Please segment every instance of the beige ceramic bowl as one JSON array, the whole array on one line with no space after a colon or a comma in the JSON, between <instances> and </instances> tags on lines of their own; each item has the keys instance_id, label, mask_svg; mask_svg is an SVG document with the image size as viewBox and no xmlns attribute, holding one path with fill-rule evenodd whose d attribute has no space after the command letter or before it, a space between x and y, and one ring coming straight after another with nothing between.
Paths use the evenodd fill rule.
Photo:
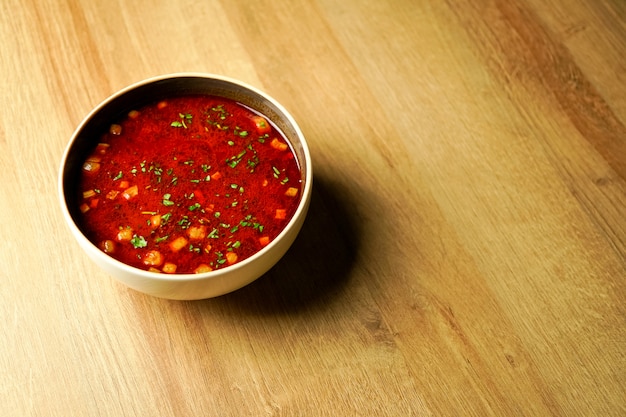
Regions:
<instances>
[{"instance_id":1,"label":"beige ceramic bowl","mask_svg":"<svg viewBox=\"0 0 626 417\"><path fill-rule=\"evenodd\" d=\"M304 137L293 117L275 100L257 89L234 79L210 74L182 73L151 78L132 85L116 93L97 106L81 123L71 138L62 158L58 183L61 207L66 221L74 237L92 260L113 277L133 289L157 297L182 300L204 299L229 293L250 283L265 273L284 255L295 239L304 221L310 201L312 186L312 171L310 154ZM235 100L256 110L268 117L284 134L292 144L300 164L303 184L301 201L294 216L275 240L254 255L232 266L200 274L182 274L170 275L151 272L129 266L107 255L85 237L77 224L77 204L74 190L84 158L93 150L100 135L115 118L131 110L162 99L178 95L199 93L219 96Z\"/></svg>"}]
</instances>

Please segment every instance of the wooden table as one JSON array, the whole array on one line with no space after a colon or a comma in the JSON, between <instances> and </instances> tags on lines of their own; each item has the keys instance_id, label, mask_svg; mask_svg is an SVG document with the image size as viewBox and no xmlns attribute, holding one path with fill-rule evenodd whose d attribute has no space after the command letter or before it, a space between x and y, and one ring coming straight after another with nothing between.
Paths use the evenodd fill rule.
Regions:
<instances>
[{"instance_id":1,"label":"wooden table","mask_svg":"<svg viewBox=\"0 0 626 417\"><path fill-rule=\"evenodd\" d=\"M0 416L626 416L626 3L622 0L429 0L157 1L7 0L0 6L0 227L0 317L4 332L0 345ZM181 71L217 72L254 84L279 100L295 116L310 143L315 171L315 188L309 217L295 245L277 266L258 281L232 294L198 302L177 302L148 297L122 286L95 266L72 239L59 210L56 183L60 157L75 127L94 106L119 89L150 76Z\"/></svg>"}]
</instances>

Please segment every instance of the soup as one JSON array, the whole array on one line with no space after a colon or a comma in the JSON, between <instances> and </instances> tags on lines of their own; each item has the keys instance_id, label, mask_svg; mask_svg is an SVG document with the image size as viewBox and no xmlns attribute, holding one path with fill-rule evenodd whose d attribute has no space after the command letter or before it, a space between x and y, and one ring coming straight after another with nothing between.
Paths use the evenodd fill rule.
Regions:
<instances>
[{"instance_id":1,"label":"soup","mask_svg":"<svg viewBox=\"0 0 626 417\"><path fill-rule=\"evenodd\" d=\"M88 238L104 252L126 264L151 271L178 274L207 272L237 263L253 255L274 240L296 212L301 195L302 180L298 162L290 144L278 129L265 117L234 101L220 97L199 95L174 97L130 111L126 117L111 124L82 166L79 190L80 227Z\"/></svg>"}]
</instances>

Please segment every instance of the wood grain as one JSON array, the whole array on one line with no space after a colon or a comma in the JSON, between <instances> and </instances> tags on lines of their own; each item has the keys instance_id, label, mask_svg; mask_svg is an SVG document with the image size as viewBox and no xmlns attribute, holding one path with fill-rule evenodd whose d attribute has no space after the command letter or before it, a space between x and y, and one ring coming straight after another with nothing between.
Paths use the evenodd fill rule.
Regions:
<instances>
[{"instance_id":1,"label":"wood grain","mask_svg":"<svg viewBox=\"0 0 626 417\"><path fill-rule=\"evenodd\" d=\"M626 412L626 5L620 0L369 1L292 0L139 2L68 0L7 0L0 7L0 91L0 227L0 318L6 332L0 343L0 414L10 416L312 415L317 416L623 416ZM258 86L283 103L297 119L310 143L316 173L311 211L300 236L283 260L261 279L233 294L197 302L175 302L148 297L121 286L90 262L72 239L58 208L56 185L59 160L73 130L90 109L118 89L147 77L183 70L224 74Z\"/></svg>"}]
</instances>

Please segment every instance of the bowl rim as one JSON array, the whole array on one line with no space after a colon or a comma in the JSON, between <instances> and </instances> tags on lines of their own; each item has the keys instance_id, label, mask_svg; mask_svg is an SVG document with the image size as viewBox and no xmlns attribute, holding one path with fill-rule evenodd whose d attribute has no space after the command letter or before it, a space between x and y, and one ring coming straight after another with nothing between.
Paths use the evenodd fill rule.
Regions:
<instances>
[{"instance_id":1,"label":"bowl rim","mask_svg":"<svg viewBox=\"0 0 626 417\"><path fill-rule=\"evenodd\" d=\"M291 229L297 225L301 217L306 214L311 196L313 179L310 150L307 142L298 124L291 114L284 106L271 96L258 88L240 80L224 75L200 72L174 72L150 77L133 83L111 94L92 109L82 120L75 129L66 145L60 161L57 185L61 209L66 222L84 250L113 265L129 274L133 274L143 279L166 282L189 282L216 279L225 275L233 273L248 266L280 243L283 237L289 233ZM301 166L304 171L304 186L298 206L294 214L278 235L267 245L249 257L232 265L202 273L170 274L145 270L124 263L103 252L85 236L74 220L68 208L64 184L66 164L74 144L89 121L110 103L116 99L140 87L166 80L181 78L200 78L220 81L246 89L268 101L280 111L294 131L299 140L302 151Z\"/></svg>"}]
</instances>

